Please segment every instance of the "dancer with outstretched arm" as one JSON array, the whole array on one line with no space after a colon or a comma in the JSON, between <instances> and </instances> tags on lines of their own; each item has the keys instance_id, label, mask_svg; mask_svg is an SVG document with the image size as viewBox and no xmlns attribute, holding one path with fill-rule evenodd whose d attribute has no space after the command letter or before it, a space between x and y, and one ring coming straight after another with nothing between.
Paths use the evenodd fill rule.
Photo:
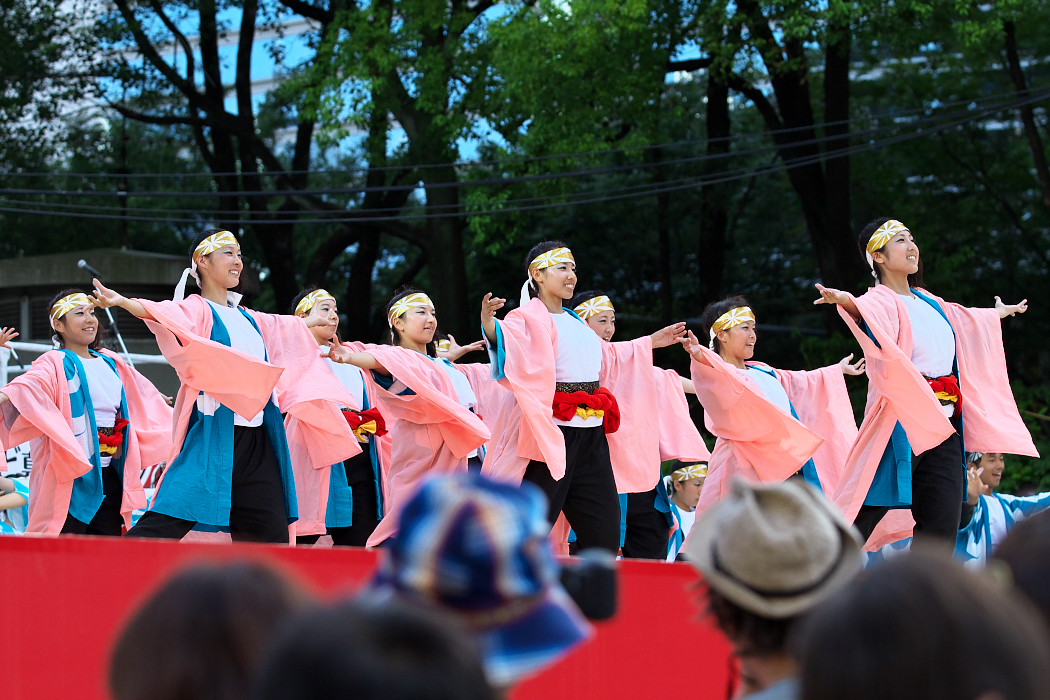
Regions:
<instances>
[{"instance_id":1,"label":"dancer with outstretched arm","mask_svg":"<svg viewBox=\"0 0 1050 700\"><path fill-rule=\"evenodd\" d=\"M865 360L851 362L852 354L829 366L804 372L778 369L753 359L758 336L756 316L745 298L736 296L707 305L701 316L701 325L709 340L705 347L690 332L683 345L692 358L691 373L699 401L704 408L706 426L717 438L697 509L700 513L728 494L733 476L766 483L782 481L797 475L819 490L832 491L840 478L841 466L853 443L857 430L843 375L858 375L864 372Z\"/></svg>"},{"instance_id":2,"label":"dancer with outstretched arm","mask_svg":"<svg viewBox=\"0 0 1050 700\"><path fill-rule=\"evenodd\" d=\"M360 442L360 452L342 462L316 468L308 455L315 445L300 429L300 422L290 414L285 420L296 483L300 519L296 524L297 545L315 544L322 534L329 534L335 546L364 546L382 516L380 456L380 440L387 432L382 414L373 403L363 371L353 365L334 362L328 355L333 347L340 344L338 335L339 317L337 300L326 289L314 288L302 291L293 302L293 314L309 322L313 319L322 320L309 328L334 380L342 383L356 403L339 407L353 432Z\"/></svg>"},{"instance_id":3,"label":"dancer with outstretched arm","mask_svg":"<svg viewBox=\"0 0 1050 700\"><path fill-rule=\"evenodd\" d=\"M296 417L315 443L310 455L319 466L344 460L359 450L356 439L337 406L352 401L342 384L325 380L330 377L306 322L293 316L260 313L239 307L240 295L232 291L239 283L244 266L239 242L230 231L210 229L197 236L190 248L190 265L176 289L175 300L162 302L127 298L95 281L94 304L103 308L118 306L143 319L156 337L161 351L183 382L175 401L174 449L151 506L128 536L181 538L192 529L229 532L235 541L289 542L290 524L297 520L297 502L282 412ZM184 295L188 275L198 280L201 294Z\"/></svg>"},{"instance_id":4,"label":"dancer with outstretched arm","mask_svg":"<svg viewBox=\"0 0 1050 700\"><path fill-rule=\"evenodd\" d=\"M818 304L833 304L862 347L868 363L869 389L864 419L837 489L830 495L867 539L890 509L910 509L916 542L933 541L948 549L954 544L966 491L964 448L969 451L998 452L1038 456L1030 434L1020 416L1009 385L1002 340L1001 319L1027 310L1027 300L1009 306L995 296L995 308L969 308L945 300L922 288L922 263L919 247L910 229L898 220L884 217L867 224L860 232L858 243L877 283L860 297L818 284Z\"/></svg>"},{"instance_id":5,"label":"dancer with outstretched arm","mask_svg":"<svg viewBox=\"0 0 1050 700\"><path fill-rule=\"evenodd\" d=\"M629 343L604 343L577 315L564 306L573 296L577 280L575 258L563 242L547 241L534 246L524 260L528 279L522 289L520 305L499 322L494 316L506 301L487 293L482 302L481 322L491 355L493 376L514 394L515 403L506 428L490 446L483 472L511 482L525 480L538 485L549 496L549 520L553 525L562 511L575 531L579 549L600 548L615 553L620 547L620 507L606 434L615 433L621 426L621 403L640 416L648 411L628 386L634 381L653 382L652 349L675 343L684 331L684 323L674 324L648 337ZM644 457L634 462L647 484L636 490L650 489L651 466ZM644 446L625 444L624 449L639 449L644 456ZM640 434L630 430L637 443ZM615 370L615 378L608 379L610 370Z\"/></svg>"},{"instance_id":6,"label":"dancer with outstretched arm","mask_svg":"<svg viewBox=\"0 0 1050 700\"><path fill-rule=\"evenodd\" d=\"M396 292L386 306L391 345L375 345L351 342L331 347L330 354L332 360L357 366L365 371L371 394L386 420L391 453L383 455L383 484L386 513L368 540L368 546L375 547L398 532L399 510L415 493L423 481L432 474L467 471L472 463L474 470L480 470L478 451L492 436L475 411L477 399L466 376L450 361L438 357L434 341L437 325L436 309L429 296L420 289L404 288Z\"/></svg>"},{"instance_id":7,"label":"dancer with outstretched arm","mask_svg":"<svg viewBox=\"0 0 1050 700\"><path fill-rule=\"evenodd\" d=\"M89 297L78 290L64 290L47 305L56 349L43 353L26 372L0 389L0 448L10 448L27 441L31 444L30 500L27 534L80 534L119 537L131 524L131 513L147 504L140 478L141 471L166 459L171 445L171 409L151 382L115 354L101 347L100 325ZM7 328L0 330L0 346L5 344L18 333Z\"/></svg>"}]
</instances>

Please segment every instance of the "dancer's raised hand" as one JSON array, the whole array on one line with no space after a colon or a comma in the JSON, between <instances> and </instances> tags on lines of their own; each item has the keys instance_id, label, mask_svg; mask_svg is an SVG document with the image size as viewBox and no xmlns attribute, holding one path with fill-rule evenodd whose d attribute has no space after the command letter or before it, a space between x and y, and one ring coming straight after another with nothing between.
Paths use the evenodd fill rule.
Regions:
<instances>
[{"instance_id":1,"label":"dancer's raised hand","mask_svg":"<svg viewBox=\"0 0 1050 700\"><path fill-rule=\"evenodd\" d=\"M1009 305L1004 303L999 296L995 296L995 309L999 312L1000 318L1005 318L1005 317L1026 312L1028 308L1027 299L1024 299L1017 304Z\"/></svg>"}]
</instances>

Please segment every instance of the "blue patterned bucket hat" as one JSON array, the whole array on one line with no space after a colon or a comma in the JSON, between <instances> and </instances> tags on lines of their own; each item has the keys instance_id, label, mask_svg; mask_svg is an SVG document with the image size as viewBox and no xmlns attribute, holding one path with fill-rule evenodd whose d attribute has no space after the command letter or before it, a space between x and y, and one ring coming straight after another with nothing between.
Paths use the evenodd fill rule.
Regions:
<instances>
[{"instance_id":1,"label":"blue patterned bucket hat","mask_svg":"<svg viewBox=\"0 0 1050 700\"><path fill-rule=\"evenodd\" d=\"M542 492L532 484L510 485L474 473L435 477L427 481L401 511L399 535L384 548L385 554L373 584L374 592L387 591L443 609L460 617L477 636L489 678L495 685L507 686L552 664L590 636L591 628L558 581L558 568L548 541L547 507Z\"/></svg>"}]
</instances>

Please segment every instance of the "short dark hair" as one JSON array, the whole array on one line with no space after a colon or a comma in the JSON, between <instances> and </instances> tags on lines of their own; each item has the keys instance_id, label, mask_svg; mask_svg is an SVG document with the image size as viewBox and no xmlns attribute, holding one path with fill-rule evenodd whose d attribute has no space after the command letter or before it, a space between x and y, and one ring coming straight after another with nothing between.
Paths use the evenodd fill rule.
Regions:
<instances>
[{"instance_id":1,"label":"short dark hair","mask_svg":"<svg viewBox=\"0 0 1050 700\"><path fill-rule=\"evenodd\" d=\"M422 289L409 286L402 286L396 290L393 295L384 306L384 322L388 321L390 310L397 301L408 295L417 293L426 294ZM388 323L390 334L390 341L392 345L399 346L401 343L401 338L399 333L392 325ZM434 339L426 345L427 354L432 357L436 357L436 347Z\"/></svg>"},{"instance_id":2,"label":"short dark hair","mask_svg":"<svg viewBox=\"0 0 1050 700\"><path fill-rule=\"evenodd\" d=\"M1045 633L1026 604L1011 591L997 586L985 572L968 570L945 554L914 550L863 572L853 583L824 602L800 624L792 646L800 667L801 697L806 700L849 698L857 700L910 697L938 700L974 698L988 694L1016 700L1043 698L1050 686L1050 650Z\"/></svg>"},{"instance_id":3,"label":"short dark hair","mask_svg":"<svg viewBox=\"0 0 1050 700\"><path fill-rule=\"evenodd\" d=\"M725 313L735 308L744 307L749 307L750 305L746 298L740 295L735 295L710 304L702 311L700 322L703 335L701 342L705 339L710 337L710 332L714 322ZM712 344L714 352L720 352L720 343L716 337Z\"/></svg>"},{"instance_id":4,"label":"short dark hair","mask_svg":"<svg viewBox=\"0 0 1050 700\"><path fill-rule=\"evenodd\" d=\"M198 245L204 240L210 236L225 231L229 231L229 229L212 227L204 230L196 235L189 246L188 253L191 263L194 258L194 253Z\"/></svg>"},{"instance_id":5,"label":"short dark hair","mask_svg":"<svg viewBox=\"0 0 1050 700\"><path fill-rule=\"evenodd\" d=\"M176 700L205 697L232 700L246 697L269 638L286 618L309 604L309 598L286 578L267 566L252 562L236 562L225 565L209 564L195 565L176 574L160 587L140 608L126 625L115 645L110 663L110 686L115 700Z\"/></svg>"},{"instance_id":6,"label":"short dark hair","mask_svg":"<svg viewBox=\"0 0 1050 700\"><path fill-rule=\"evenodd\" d=\"M601 296L610 296L607 292L600 290L588 290L576 294L568 303L567 306L572 309L589 300Z\"/></svg>"},{"instance_id":7,"label":"short dark hair","mask_svg":"<svg viewBox=\"0 0 1050 700\"><path fill-rule=\"evenodd\" d=\"M719 628L733 643L741 655L770 655L786 651L788 636L797 617L777 618L764 617L744 609L721 594L713 588L707 588L707 614L712 617Z\"/></svg>"},{"instance_id":8,"label":"short dark hair","mask_svg":"<svg viewBox=\"0 0 1050 700\"><path fill-rule=\"evenodd\" d=\"M47 312L50 320L51 309L62 298L69 295L79 293L85 293L81 289L69 288L60 292L53 297L47 305ZM97 351L105 347L102 341L103 329L101 318L96 314L98 322L98 328L95 338L87 348ZM65 348L65 341L61 333L56 328L53 329L52 340L59 348ZM61 320L66 315L64 315L57 320Z\"/></svg>"},{"instance_id":9,"label":"short dark hair","mask_svg":"<svg viewBox=\"0 0 1050 700\"><path fill-rule=\"evenodd\" d=\"M1050 578L1050 512L1044 511L1028 518L1017 524L995 550L991 565L1005 565L1009 569L1015 588L1024 595L1039 609L1048 633L1050 633L1050 587L1047 583Z\"/></svg>"},{"instance_id":10,"label":"short dark hair","mask_svg":"<svg viewBox=\"0 0 1050 700\"><path fill-rule=\"evenodd\" d=\"M894 218L884 216L875 219L864 226L860 231L858 238L858 248L861 255L867 265L867 245L873 233L885 223ZM914 274L908 276L909 287L920 287L924 286L923 275L923 262L922 257L920 254L918 271ZM872 262L872 268L877 281L881 282L881 272L879 263Z\"/></svg>"},{"instance_id":11,"label":"short dark hair","mask_svg":"<svg viewBox=\"0 0 1050 700\"><path fill-rule=\"evenodd\" d=\"M413 700L426 697L430 700L492 700L496 695L486 680L480 653L471 636L458 620L400 599L396 602L345 602L308 612L291 621L274 639L258 677L256 697L262 700L313 700L317 698L353 697L359 700Z\"/></svg>"},{"instance_id":12,"label":"short dark hair","mask_svg":"<svg viewBox=\"0 0 1050 700\"><path fill-rule=\"evenodd\" d=\"M565 242L556 240L541 242L533 246L526 255L524 261L524 267L525 273L529 280L528 287L530 298L537 298L538 292L533 283L530 270L530 266L533 260L540 255L549 251L568 246Z\"/></svg>"}]
</instances>

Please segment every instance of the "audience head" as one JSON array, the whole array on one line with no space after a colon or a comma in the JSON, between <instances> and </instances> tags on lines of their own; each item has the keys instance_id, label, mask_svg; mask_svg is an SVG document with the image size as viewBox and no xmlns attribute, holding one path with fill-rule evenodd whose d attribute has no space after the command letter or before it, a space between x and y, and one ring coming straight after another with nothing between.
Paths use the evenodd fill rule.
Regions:
<instances>
[{"instance_id":1,"label":"audience head","mask_svg":"<svg viewBox=\"0 0 1050 700\"><path fill-rule=\"evenodd\" d=\"M1027 700L1045 697L1050 684L1050 651L1045 632L1011 592L998 586L983 572L969 570L945 556L929 551L913 551L866 571L853 584L825 603L800 625L798 638L793 643L801 668L802 696L805 700L912 698L928 700Z\"/></svg>"},{"instance_id":2,"label":"audience head","mask_svg":"<svg viewBox=\"0 0 1050 700\"><path fill-rule=\"evenodd\" d=\"M1050 571L1050 512L1044 511L1024 520L1017 524L995 550L989 567L1005 567L1014 586L1022 594L1040 611L1046 630L1050 633Z\"/></svg>"},{"instance_id":3,"label":"audience head","mask_svg":"<svg viewBox=\"0 0 1050 700\"><path fill-rule=\"evenodd\" d=\"M262 700L321 700L350 697L360 700L488 700L496 697L486 679L479 652L468 631L457 619L402 601L381 603L369 600L367 595L358 600L308 611L290 622L276 637L261 667L256 697Z\"/></svg>"},{"instance_id":4,"label":"audience head","mask_svg":"<svg viewBox=\"0 0 1050 700\"><path fill-rule=\"evenodd\" d=\"M246 697L261 656L273 633L291 614L308 606L309 598L288 580L268 566L250 562L238 562L229 564L205 564L192 566L175 574L144 602L125 627L114 648L110 666L110 687L116 700L184 700L196 698L237 699Z\"/></svg>"},{"instance_id":5,"label":"audience head","mask_svg":"<svg viewBox=\"0 0 1050 700\"><path fill-rule=\"evenodd\" d=\"M852 527L824 497L799 479L775 484L753 484L738 480L733 483L729 494L704 514L694 526L685 549L687 560L702 573L708 586L708 609L739 654L775 655L785 650L787 635L794 620L846 585L862 568L861 544Z\"/></svg>"},{"instance_id":6,"label":"audience head","mask_svg":"<svg viewBox=\"0 0 1050 700\"><path fill-rule=\"evenodd\" d=\"M555 662L588 637L589 627L558 581L558 572L548 539L547 507L542 492L531 484L509 485L473 473L431 478L406 504L400 515L400 533L387 547L374 584L375 591L427 605L455 614L477 635L490 682L504 687Z\"/></svg>"}]
</instances>

